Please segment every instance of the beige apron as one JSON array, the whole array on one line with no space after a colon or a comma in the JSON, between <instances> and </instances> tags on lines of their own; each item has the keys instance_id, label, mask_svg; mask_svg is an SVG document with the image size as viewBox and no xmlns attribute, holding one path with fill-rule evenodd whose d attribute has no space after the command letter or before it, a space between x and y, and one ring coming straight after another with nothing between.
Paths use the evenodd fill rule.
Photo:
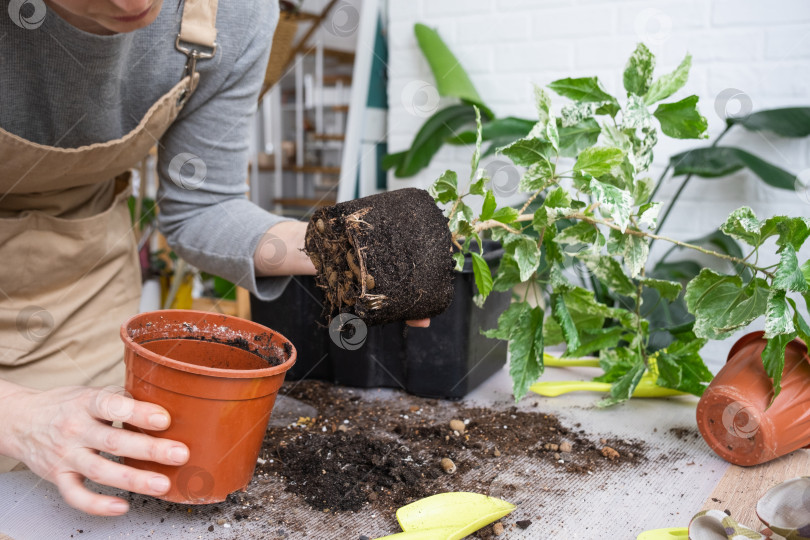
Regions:
<instances>
[{"instance_id":1,"label":"beige apron","mask_svg":"<svg viewBox=\"0 0 810 540\"><path fill-rule=\"evenodd\" d=\"M120 139L76 148L61 148L37 144L0 129L0 265L0 378L38 390L69 385L122 385L124 379L123 348L118 336L119 325L138 310L141 288L140 268L127 202L129 194L129 170L141 161L173 122L197 85L196 60L212 57L216 46L216 0L186 0L176 47L189 57L182 80L152 105L138 125ZM15 462L0 455L0 473L11 469Z\"/></svg>"}]
</instances>

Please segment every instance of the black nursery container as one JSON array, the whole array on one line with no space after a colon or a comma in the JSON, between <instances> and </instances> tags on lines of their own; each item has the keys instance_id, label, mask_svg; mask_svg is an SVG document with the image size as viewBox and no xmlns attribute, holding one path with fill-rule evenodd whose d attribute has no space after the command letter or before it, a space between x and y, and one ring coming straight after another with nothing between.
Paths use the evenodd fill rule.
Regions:
<instances>
[{"instance_id":1,"label":"black nursery container","mask_svg":"<svg viewBox=\"0 0 810 540\"><path fill-rule=\"evenodd\" d=\"M295 346L298 352L297 364L288 372L287 379L315 378L354 387L395 387L423 397L460 399L501 368L506 363L507 343L482 336L479 330L495 328L498 317L510 304L510 292L492 292L482 309L474 305L473 296L477 291L473 275L471 258L467 257L463 271L454 274L454 300L446 311L432 320L429 328L412 328L400 323L356 329L367 332L364 343L354 350L341 345L338 334L333 341L321 317L322 293L311 276L295 277L278 299L267 303L251 297L252 319L285 335ZM484 258L495 272L503 252L496 242L485 242Z\"/></svg>"}]
</instances>

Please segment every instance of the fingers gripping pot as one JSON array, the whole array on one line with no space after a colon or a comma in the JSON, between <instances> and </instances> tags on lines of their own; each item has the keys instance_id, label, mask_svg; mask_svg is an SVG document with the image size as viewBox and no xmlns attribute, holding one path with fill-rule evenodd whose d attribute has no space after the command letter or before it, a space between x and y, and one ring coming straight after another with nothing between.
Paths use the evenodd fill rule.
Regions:
<instances>
[{"instance_id":1,"label":"fingers gripping pot","mask_svg":"<svg viewBox=\"0 0 810 540\"><path fill-rule=\"evenodd\" d=\"M251 479L275 399L286 373L295 363L296 351L290 342L280 334L256 323L226 315L187 310L164 310L138 314L121 326L121 336L125 346L126 380L125 387L134 399L157 404L165 408L171 416L171 426L163 431L147 431L125 424L127 429L181 442L188 446L190 453L189 461L180 467L126 458L123 463L140 469L166 474L172 487L161 499L188 504L204 504L223 501L232 492L246 488Z\"/></svg>"},{"instance_id":2,"label":"fingers gripping pot","mask_svg":"<svg viewBox=\"0 0 810 540\"><path fill-rule=\"evenodd\" d=\"M378 194L320 209L312 215L306 234L306 251L317 270L316 283L325 293L324 314L330 319L340 313L351 313L358 316L369 326L397 321L435 317L445 311L453 299L453 274L452 243L447 219L429 194L422 189L408 188Z\"/></svg>"}]
</instances>

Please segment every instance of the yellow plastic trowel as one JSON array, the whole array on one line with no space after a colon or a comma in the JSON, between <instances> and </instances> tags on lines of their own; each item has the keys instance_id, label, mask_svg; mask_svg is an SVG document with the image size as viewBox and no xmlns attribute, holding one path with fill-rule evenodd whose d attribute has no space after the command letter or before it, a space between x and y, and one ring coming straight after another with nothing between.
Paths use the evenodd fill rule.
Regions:
<instances>
[{"instance_id":1,"label":"yellow plastic trowel","mask_svg":"<svg viewBox=\"0 0 810 540\"><path fill-rule=\"evenodd\" d=\"M449 492L435 495L416 501L399 509L396 514L400 526L404 532L383 537L376 540L459 540L510 513L515 509L514 505L500 499L470 492Z\"/></svg>"},{"instance_id":2,"label":"yellow plastic trowel","mask_svg":"<svg viewBox=\"0 0 810 540\"><path fill-rule=\"evenodd\" d=\"M580 391L603 392L609 392L612 384L593 381L549 381L547 382L537 382L530 386L530 390L538 394L548 397L555 397L570 392ZM653 371L647 371L642 377L632 396L645 398L684 395L684 392L659 386L656 382L659 375ZM563 359L544 353L544 366L561 367L599 367L598 359L583 358ZM650 365L654 368L654 361Z\"/></svg>"},{"instance_id":3,"label":"yellow plastic trowel","mask_svg":"<svg viewBox=\"0 0 810 540\"><path fill-rule=\"evenodd\" d=\"M688 540L689 536L688 528L667 528L663 529L659 529L642 532L637 538L637 540Z\"/></svg>"}]
</instances>

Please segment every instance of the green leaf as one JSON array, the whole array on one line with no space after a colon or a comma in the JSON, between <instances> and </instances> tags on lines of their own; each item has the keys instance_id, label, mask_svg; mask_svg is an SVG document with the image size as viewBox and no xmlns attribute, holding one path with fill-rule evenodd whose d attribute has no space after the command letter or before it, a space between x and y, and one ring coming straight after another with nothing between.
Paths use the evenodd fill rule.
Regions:
<instances>
[{"instance_id":1,"label":"green leaf","mask_svg":"<svg viewBox=\"0 0 810 540\"><path fill-rule=\"evenodd\" d=\"M549 161L549 157L554 155L554 150L551 144L547 141L534 137L527 137L515 141L508 145L499 149L500 152L508 157L517 165L528 167L540 161Z\"/></svg>"},{"instance_id":2,"label":"green leaf","mask_svg":"<svg viewBox=\"0 0 810 540\"><path fill-rule=\"evenodd\" d=\"M460 272L463 270L465 259L464 253L460 252L453 253L453 258L455 262L455 270Z\"/></svg>"},{"instance_id":3,"label":"green leaf","mask_svg":"<svg viewBox=\"0 0 810 540\"><path fill-rule=\"evenodd\" d=\"M583 150L588 147L593 146L597 141L601 132L601 128L594 118L587 118L572 126L558 128L560 155L564 157L569 157L574 158Z\"/></svg>"},{"instance_id":4,"label":"green leaf","mask_svg":"<svg viewBox=\"0 0 810 540\"><path fill-rule=\"evenodd\" d=\"M567 78L558 80L553 82L548 85L551 89L561 96L566 97L574 101L599 103L608 102L616 103L616 99L612 96L603 90L597 77L586 77L584 78Z\"/></svg>"},{"instance_id":5,"label":"green leaf","mask_svg":"<svg viewBox=\"0 0 810 540\"><path fill-rule=\"evenodd\" d=\"M550 108L551 107L550 98L543 88L535 84L533 87L533 92L535 100L535 105L539 122L546 124L551 117Z\"/></svg>"},{"instance_id":6,"label":"green leaf","mask_svg":"<svg viewBox=\"0 0 810 540\"><path fill-rule=\"evenodd\" d=\"M788 172L756 156L738 148L718 146L691 150L674 156L669 161L674 166L673 175L693 174L705 178L715 178L728 175L745 167L749 169L767 184L780 189L794 190L795 176Z\"/></svg>"},{"instance_id":7,"label":"green leaf","mask_svg":"<svg viewBox=\"0 0 810 540\"><path fill-rule=\"evenodd\" d=\"M763 297L768 291L761 280L754 280L744 288L740 277L719 274L705 267L696 278L689 282L686 289L685 298L689 312L695 316L694 332L699 338L724 339L732 334L736 329L746 325L763 313Z\"/></svg>"},{"instance_id":8,"label":"green leaf","mask_svg":"<svg viewBox=\"0 0 810 540\"><path fill-rule=\"evenodd\" d=\"M471 161L471 179L474 178L477 172L480 160L482 139L482 127L480 109L474 105L476 121L476 136L475 147ZM483 188L483 184L482 182L481 188ZM483 194L482 192L477 194ZM471 193L473 192L471 188Z\"/></svg>"},{"instance_id":9,"label":"green leaf","mask_svg":"<svg viewBox=\"0 0 810 540\"><path fill-rule=\"evenodd\" d=\"M613 147L591 147L585 149L580 153L574 166L574 171L582 171L596 177L616 171L621 164L624 157L624 153L621 149Z\"/></svg>"},{"instance_id":10,"label":"green leaf","mask_svg":"<svg viewBox=\"0 0 810 540\"><path fill-rule=\"evenodd\" d=\"M482 256L474 252L471 253L472 258L474 277L479 292L485 299L491 291L493 284L493 278L488 264Z\"/></svg>"},{"instance_id":11,"label":"green leaf","mask_svg":"<svg viewBox=\"0 0 810 540\"><path fill-rule=\"evenodd\" d=\"M691 65L691 55L687 55L678 67L672 73L662 76L653 83L645 95L645 104L651 105L670 96L682 87L686 83Z\"/></svg>"},{"instance_id":12,"label":"green leaf","mask_svg":"<svg viewBox=\"0 0 810 540\"><path fill-rule=\"evenodd\" d=\"M501 292L510 290L522 282L520 278L520 271L517 263L512 256L508 254L504 254L501 260L493 282L493 290Z\"/></svg>"},{"instance_id":13,"label":"green leaf","mask_svg":"<svg viewBox=\"0 0 810 540\"><path fill-rule=\"evenodd\" d=\"M446 170L434 183L429 189L429 193L437 202L446 203L456 200L458 198L457 187L457 175L455 171L450 170Z\"/></svg>"},{"instance_id":14,"label":"green leaf","mask_svg":"<svg viewBox=\"0 0 810 540\"><path fill-rule=\"evenodd\" d=\"M588 269L606 286L619 294L627 296L635 294L636 288L632 281L626 276L619 263L613 258L606 256L587 256L581 258L585 263Z\"/></svg>"},{"instance_id":15,"label":"green leaf","mask_svg":"<svg viewBox=\"0 0 810 540\"><path fill-rule=\"evenodd\" d=\"M780 258L780 261L774 274L773 287L785 291L807 292L810 288L804 274L800 268L797 257L792 245L788 244L783 247Z\"/></svg>"},{"instance_id":16,"label":"green leaf","mask_svg":"<svg viewBox=\"0 0 810 540\"><path fill-rule=\"evenodd\" d=\"M472 182L471 182L469 190L470 194L481 195L486 195L485 184L488 178L483 174L480 176ZM478 171L482 173L486 172L482 170Z\"/></svg>"},{"instance_id":17,"label":"green leaf","mask_svg":"<svg viewBox=\"0 0 810 540\"><path fill-rule=\"evenodd\" d=\"M613 348L617 346L626 330L618 325L606 328L602 328L595 330L585 330L581 332L579 347L573 349L569 347L564 355L572 357L581 357L591 354L595 352Z\"/></svg>"},{"instance_id":18,"label":"green leaf","mask_svg":"<svg viewBox=\"0 0 810 540\"><path fill-rule=\"evenodd\" d=\"M498 339L508 341L516 334L519 328L519 321L524 312L530 309L529 303L524 302L515 302L510 304L508 308L501 313L498 319L498 324L496 328L487 330L482 330L481 333L487 337L493 339Z\"/></svg>"},{"instance_id":19,"label":"green leaf","mask_svg":"<svg viewBox=\"0 0 810 540\"><path fill-rule=\"evenodd\" d=\"M637 354L625 347L611 349L602 349L599 354L599 364L604 373L603 375L594 378L595 381L602 382L614 382L618 380L638 363L641 359Z\"/></svg>"},{"instance_id":20,"label":"green leaf","mask_svg":"<svg viewBox=\"0 0 810 540\"><path fill-rule=\"evenodd\" d=\"M651 202L642 205L639 209L638 216L638 222L639 226L646 226L654 230L657 226L658 218L661 208L661 203L657 202Z\"/></svg>"},{"instance_id":21,"label":"green leaf","mask_svg":"<svg viewBox=\"0 0 810 540\"><path fill-rule=\"evenodd\" d=\"M596 243L600 231L593 225L583 221L567 227L559 231L555 236L553 241L560 244L592 244Z\"/></svg>"},{"instance_id":22,"label":"green leaf","mask_svg":"<svg viewBox=\"0 0 810 540\"><path fill-rule=\"evenodd\" d=\"M487 190L485 196L480 217L480 221L491 219L494 214L497 204L493 191Z\"/></svg>"},{"instance_id":23,"label":"green leaf","mask_svg":"<svg viewBox=\"0 0 810 540\"><path fill-rule=\"evenodd\" d=\"M745 206L735 210L730 214L725 222L721 225L720 230L727 235L731 237L745 242L752 246L757 247L761 242L761 233L760 235L761 224L750 207Z\"/></svg>"},{"instance_id":24,"label":"green leaf","mask_svg":"<svg viewBox=\"0 0 810 540\"><path fill-rule=\"evenodd\" d=\"M413 28L418 44L430 67L435 79L438 93L443 96L453 96L476 105L483 110L488 118L493 116L491 110L483 104L482 100L462 65L439 35L437 31L421 23L416 23Z\"/></svg>"},{"instance_id":25,"label":"green leaf","mask_svg":"<svg viewBox=\"0 0 810 540\"><path fill-rule=\"evenodd\" d=\"M646 369L645 365L639 357L636 362L617 380L613 384L610 391L610 396L597 403L597 407L607 407L628 400L632 395L639 383Z\"/></svg>"},{"instance_id":26,"label":"green leaf","mask_svg":"<svg viewBox=\"0 0 810 540\"><path fill-rule=\"evenodd\" d=\"M487 122L482 124L482 140L487 141L499 139L505 139L509 142L526 137L536 123L536 121L513 117L506 117L504 118L496 118ZM476 140L476 131L472 130L468 130L454 135L448 138L446 142L453 144L473 144Z\"/></svg>"},{"instance_id":27,"label":"green leaf","mask_svg":"<svg viewBox=\"0 0 810 540\"><path fill-rule=\"evenodd\" d=\"M511 235L506 241L505 246L506 252L512 254L519 267L521 281L527 281L535 271L540 262L540 251L538 247L536 239L523 235Z\"/></svg>"},{"instance_id":28,"label":"green leaf","mask_svg":"<svg viewBox=\"0 0 810 540\"><path fill-rule=\"evenodd\" d=\"M475 120L475 112L472 106L464 104L452 105L438 111L427 119L415 136L411 146L399 160L390 159L384 162L388 164L396 163L395 175L400 178L413 176L428 165L447 137L452 134L462 126Z\"/></svg>"},{"instance_id":29,"label":"green leaf","mask_svg":"<svg viewBox=\"0 0 810 540\"><path fill-rule=\"evenodd\" d=\"M491 219L502 223L509 224L515 221L520 214L518 210L514 208L510 207L503 207L494 212Z\"/></svg>"},{"instance_id":30,"label":"green leaf","mask_svg":"<svg viewBox=\"0 0 810 540\"><path fill-rule=\"evenodd\" d=\"M663 133L674 138L688 139L707 138L706 132L708 125L706 118L701 115L697 108L698 97L693 95L677 102L660 104L653 114L659 120Z\"/></svg>"},{"instance_id":31,"label":"green leaf","mask_svg":"<svg viewBox=\"0 0 810 540\"><path fill-rule=\"evenodd\" d=\"M554 167L546 158L539 158L537 162L533 163L524 174L521 178L518 189L524 192L532 192L544 188L552 178L554 174Z\"/></svg>"},{"instance_id":32,"label":"green leaf","mask_svg":"<svg viewBox=\"0 0 810 540\"><path fill-rule=\"evenodd\" d=\"M553 316L555 320L559 325L565 338L568 348L575 349L580 346L580 341L576 326L565 304L564 296L557 294L552 300L553 312Z\"/></svg>"},{"instance_id":33,"label":"green leaf","mask_svg":"<svg viewBox=\"0 0 810 540\"><path fill-rule=\"evenodd\" d=\"M644 286L653 288L653 289L657 290L660 296L670 301L674 301L679 295L682 289L682 285L677 282L646 277L638 279Z\"/></svg>"},{"instance_id":34,"label":"green leaf","mask_svg":"<svg viewBox=\"0 0 810 540\"><path fill-rule=\"evenodd\" d=\"M808 260L804 262L800 268L805 278L806 282L810 285L810 259L808 259ZM808 309L810 310L810 306Z\"/></svg>"},{"instance_id":35,"label":"green leaf","mask_svg":"<svg viewBox=\"0 0 810 540\"><path fill-rule=\"evenodd\" d=\"M625 250L623 256L625 263L629 269L631 278L635 277L644 269L649 253L649 244L646 238L635 236L627 236L625 243Z\"/></svg>"},{"instance_id":36,"label":"green leaf","mask_svg":"<svg viewBox=\"0 0 810 540\"><path fill-rule=\"evenodd\" d=\"M795 329L787 300L785 291L781 290L772 290L768 298L767 302L765 326L765 338L769 339L779 335L793 333Z\"/></svg>"},{"instance_id":37,"label":"green leaf","mask_svg":"<svg viewBox=\"0 0 810 540\"><path fill-rule=\"evenodd\" d=\"M780 334L769 339L762 353L762 361L767 375L772 379L774 390L773 400L781 393L781 381L785 363L785 352L787 344L796 337L796 332L786 334Z\"/></svg>"},{"instance_id":38,"label":"green leaf","mask_svg":"<svg viewBox=\"0 0 810 540\"><path fill-rule=\"evenodd\" d=\"M756 112L740 118L731 117L726 120L730 125L739 124L749 130L758 131L770 131L780 136L798 138L810 136L810 107L790 107Z\"/></svg>"},{"instance_id":39,"label":"green leaf","mask_svg":"<svg viewBox=\"0 0 810 540\"><path fill-rule=\"evenodd\" d=\"M462 236L470 236L473 230L470 224L473 219L473 211L470 207L463 203L459 203L454 214L452 216L449 221L449 227L451 231L457 232Z\"/></svg>"},{"instance_id":40,"label":"green leaf","mask_svg":"<svg viewBox=\"0 0 810 540\"><path fill-rule=\"evenodd\" d=\"M793 246L794 251L800 250L805 241L810 235L810 220L806 218L779 216L775 216L763 221L761 229L761 239L764 240L774 235L777 235L776 244L781 248L787 245Z\"/></svg>"},{"instance_id":41,"label":"green leaf","mask_svg":"<svg viewBox=\"0 0 810 540\"><path fill-rule=\"evenodd\" d=\"M646 94L649 89L652 80L655 62L654 56L643 43L639 43L629 59L623 75L623 80L624 86L628 93L643 96Z\"/></svg>"},{"instance_id":42,"label":"green leaf","mask_svg":"<svg viewBox=\"0 0 810 540\"><path fill-rule=\"evenodd\" d=\"M595 200L600 203L599 209L601 214L611 217L620 228L623 234L630 222L630 216L632 212L633 198L629 192L601 182L593 178L590 183L590 190Z\"/></svg>"},{"instance_id":43,"label":"green leaf","mask_svg":"<svg viewBox=\"0 0 810 540\"><path fill-rule=\"evenodd\" d=\"M799 312L795 301L788 297L787 299L793 310L793 322L798 335L806 344L810 342L810 327Z\"/></svg>"},{"instance_id":44,"label":"green leaf","mask_svg":"<svg viewBox=\"0 0 810 540\"><path fill-rule=\"evenodd\" d=\"M655 186L654 180L648 177L644 177L636 180L633 187L633 196L635 205L640 205L646 203L650 198Z\"/></svg>"},{"instance_id":45,"label":"green leaf","mask_svg":"<svg viewBox=\"0 0 810 540\"><path fill-rule=\"evenodd\" d=\"M510 358L510 374L513 381L513 391L516 401L525 395L530 384L536 381L539 377L543 370L543 323L544 313L540 307L531 308L527 305L519 318L516 331L510 338L509 348Z\"/></svg>"},{"instance_id":46,"label":"green leaf","mask_svg":"<svg viewBox=\"0 0 810 540\"><path fill-rule=\"evenodd\" d=\"M712 379L712 374L706 367L698 352L707 341L703 339L697 339L691 333L683 340L677 340L672 343L664 350L660 351L656 359L656 365L659 376L657 382L661 386L687 392L697 396L701 396Z\"/></svg>"}]
</instances>

